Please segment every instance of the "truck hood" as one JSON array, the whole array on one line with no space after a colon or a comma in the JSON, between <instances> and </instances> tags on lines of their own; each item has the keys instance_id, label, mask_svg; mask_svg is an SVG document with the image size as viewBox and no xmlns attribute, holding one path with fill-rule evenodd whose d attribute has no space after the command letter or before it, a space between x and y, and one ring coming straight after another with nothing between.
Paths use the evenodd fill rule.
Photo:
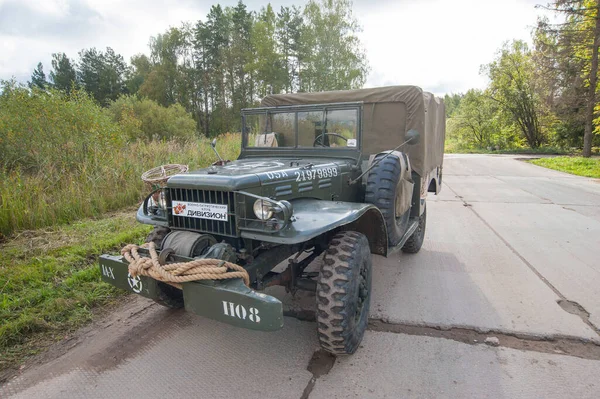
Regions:
<instances>
[{"instance_id":1,"label":"truck hood","mask_svg":"<svg viewBox=\"0 0 600 399\"><path fill-rule=\"evenodd\" d=\"M301 178L310 170L320 170L325 169L327 173L328 168L333 168L341 174L341 168L348 169L351 165L351 161L346 160L285 158L248 158L230 162L223 166L213 166L173 176L168 181L167 186L175 188L186 188L225 191L243 190L280 181L289 181Z\"/></svg>"}]
</instances>

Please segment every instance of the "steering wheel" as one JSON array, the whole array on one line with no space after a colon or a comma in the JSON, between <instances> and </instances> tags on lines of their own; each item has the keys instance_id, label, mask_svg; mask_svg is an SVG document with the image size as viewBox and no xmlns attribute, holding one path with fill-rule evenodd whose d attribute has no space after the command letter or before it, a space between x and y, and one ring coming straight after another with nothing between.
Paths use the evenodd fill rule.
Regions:
<instances>
[{"instance_id":1,"label":"steering wheel","mask_svg":"<svg viewBox=\"0 0 600 399\"><path fill-rule=\"evenodd\" d=\"M331 135L342 139L346 141L347 143L348 139L347 138L338 133L323 133L319 135L318 135L313 142L313 147L317 145L317 141L321 140L321 142L319 145L323 147L326 147L322 141L323 141L324 136L329 135Z\"/></svg>"}]
</instances>

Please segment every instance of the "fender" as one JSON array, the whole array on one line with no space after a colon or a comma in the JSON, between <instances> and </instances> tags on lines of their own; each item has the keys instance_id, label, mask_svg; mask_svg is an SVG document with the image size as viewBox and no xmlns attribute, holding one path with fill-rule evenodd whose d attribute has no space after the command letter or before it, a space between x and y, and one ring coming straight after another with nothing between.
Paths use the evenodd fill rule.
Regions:
<instances>
[{"instance_id":1,"label":"fender","mask_svg":"<svg viewBox=\"0 0 600 399\"><path fill-rule=\"evenodd\" d=\"M242 231L241 236L245 238L280 244L298 244L314 238L322 234L338 228L360 232L366 235L369 241L372 253L387 256L387 233L383 217L378 208L371 204L356 203L337 201L330 201L305 198L290 201L293 207L292 222L285 228L275 233L264 233L252 231Z\"/></svg>"}]
</instances>

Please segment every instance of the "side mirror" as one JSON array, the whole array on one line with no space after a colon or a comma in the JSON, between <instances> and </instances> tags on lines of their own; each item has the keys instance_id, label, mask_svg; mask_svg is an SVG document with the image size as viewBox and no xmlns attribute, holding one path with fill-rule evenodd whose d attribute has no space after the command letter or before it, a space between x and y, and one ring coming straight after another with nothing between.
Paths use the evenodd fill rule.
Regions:
<instances>
[{"instance_id":1,"label":"side mirror","mask_svg":"<svg viewBox=\"0 0 600 399\"><path fill-rule=\"evenodd\" d=\"M216 147L217 139L215 139L217 138L213 139L211 143L211 147L214 148Z\"/></svg>"},{"instance_id":2,"label":"side mirror","mask_svg":"<svg viewBox=\"0 0 600 399\"><path fill-rule=\"evenodd\" d=\"M417 130L413 129L411 129L406 133L405 138L409 145L414 145L419 143L420 138L420 134Z\"/></svg>"}]
</instances>

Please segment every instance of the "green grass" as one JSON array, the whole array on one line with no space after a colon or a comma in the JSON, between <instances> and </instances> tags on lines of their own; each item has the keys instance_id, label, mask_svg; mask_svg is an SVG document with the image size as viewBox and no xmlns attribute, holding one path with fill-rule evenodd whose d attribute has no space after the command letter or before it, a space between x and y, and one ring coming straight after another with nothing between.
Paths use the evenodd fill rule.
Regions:
<instances>
[{"instance_id":1,"label":"green grass","mask_svg":"<svg viewBox=\"0 0 600 399\"><path fill-rule=\"evenodd\" d=\"M577 152L570 149L565 149L557 147L542 147L534 149L528 148L517 148L494 150L489 150L485 148L466 148L457 144L454 140L447 141L445 147L445 153L481 154L535 154L558 155L567 155L576 153Z\"/></svg>"},{"instance_id":2,"label":"green grass","mask_svg":"<svg viewBox=\"0 0 600 399\"><path fill-rule=\"evenodd\" d=\"M596 178L600 178L600 158L594 158L572 157L563 156L559 157L541 158L528 161L536 165L564 172L587 177Z\"/></svg>"},{"instance_id":3,"label":"green grass","mask_svg":"<svg viewBox=\"0 0 600 399\"><path fill-rule=\"evenodd\" d=\"M33 231L23 231L0 247L0 371L13 366L24 358L37 352L55 340L63 338L68 333L90 320L94 308L113 302L123 292L101 282L97 263L98 255L105 252L116 252L126 243L141 243L152 227L135 222L135 208L124 213L114 214L99 220L87 219L68 225Z\"/></svg>"},{"instance_id":4,"label":"green grass","mask_svg":"<svg viewBox=\"0 0 600 399\"><path fill-rule=\"evenodd\" d=\"M51 165L33 173L20 170L0 170L0 242L3 236L10 236L13 232L25 229L32 229L66 223L86 217L96 217L134 204L141 200L148 191L140 177L143 172L160 164L175 163L187 164L191 169L208 166L217 159L210 146L210 139L203 138L192 141L160 141L146 142L140 141L124 146L118 150L104 151L100 148L95 149L96 153L83 161L73 170L62 170ZM236 159L239 154L241 138L239 134L225 134L218 138L217 149L225 159Z\"/></svg>"}]
</instances>

